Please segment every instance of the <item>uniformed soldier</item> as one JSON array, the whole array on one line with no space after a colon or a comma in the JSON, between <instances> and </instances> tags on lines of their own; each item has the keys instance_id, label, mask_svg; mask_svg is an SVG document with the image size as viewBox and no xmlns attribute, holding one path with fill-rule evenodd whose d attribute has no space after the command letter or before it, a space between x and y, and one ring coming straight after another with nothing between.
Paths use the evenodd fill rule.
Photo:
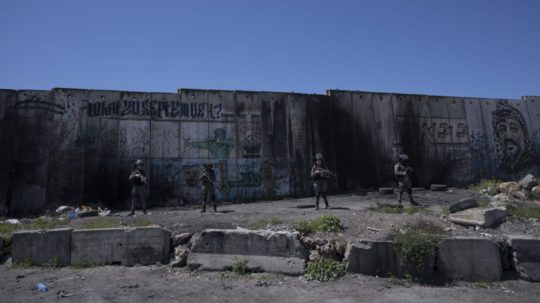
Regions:
<instances>
[{"instance_id":1,"label":"uniformed soldier","mask_svg":"<svg viewBox=\"0 0 540 303\"><path fill-rule=\"evenodd\" d=\"M316 197L316 210L319 210L319 200L322 195L325 205L326 209L328 209L329 205L327 197L327 189L328 185L327 183L329 178L334 175L325 165L323 156L319 153L317 153L313 162L314 164L311 170L311 177L313 180L313 184Z\"/></svg>"},{"instance_id":2,"label":"uniformed soldier","mask_svg":"<svg viewBox=\"0 0 540 303\"><path fill-rule=\"evenodd\" d=\"M145 173L143 168L144 164L142 160L137 160L129 177L129 181L131 182L133 187L131 192L132 196L131 212L130 214L132 217L135 213L135 207L136 199L141 204L143 213L145 214L147 213L146 206L146 178Z\"/></svg>"},{"instance_id":3,"label":"uniformed soldier","mask_svg":"<svg viewBox=\"0 0 540 303\"><path fill-rule=\"evenodd\" d=\"M412 185L411 180L409 175L413 170L411 167L406 165L408 160L408 156L402 153L397 160L394 166L394 173L398 181L399 192L398 193L398 201L401 206L402 196L404 192L408 193L411 205L419 205L414 200L412 196Z\"/></svg>"},{"instance_id":4,"label":"uniformed soldier","mask_svg":"<svg viewBox=\"0 0 540 303\"><path fill-rule=\"evenodd\" d=\"M201 174L199 179L202 183L204 195L203 196L203 202L201 212L202 213L206 212L206 205L208 200L212 200L213 204L214 212L217 212L214 184L213 183L216 179L215 172L211 163L204 164L204 169Z\"/></svg>"}]
</instances>

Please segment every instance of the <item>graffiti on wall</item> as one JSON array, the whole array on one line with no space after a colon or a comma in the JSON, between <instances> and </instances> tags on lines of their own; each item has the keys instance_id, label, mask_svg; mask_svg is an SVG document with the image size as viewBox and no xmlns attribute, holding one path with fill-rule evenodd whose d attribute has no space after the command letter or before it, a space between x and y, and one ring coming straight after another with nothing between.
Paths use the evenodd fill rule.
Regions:
<instances>
[{"instance_id":1,"label":"graffiti on wall","mask_svg":"<svg viewBox=\"0 0 540 303\"><path fill-rule=\"evenodd\" d=\"M183 138L184 142L184 152L188 149L201 149L208 150L211 159L227 159L236 146L236 140L233 138L227 138L227 131L223 128L218 128L214 130L214 137L199 139Z\"/></svg>"},{"instance_id":2,"label":"graffiti on wall","mask_svg":"<svg viewBox=\"0 0 540 303\"><path fill-rule=\"evenodd\" d=\"M467 124L465 119L433 119L419 118L418 123L422 126L423 142L428 142L431 144L465 144L469 142L468 137Z\"/></svg>"},{"instance_id":3,"label":"graffiti on wall","mask_svg":"<svg viewBox=\"0 0 540 303\"><path fill-rule=\"evenodd\" d=\"M197 102L186 103L186 102L163 100L126 100L122 101L110 101L88 102L87 111L87 115L91 117L110 116L149 116L159 118L163 118L176 119L180 118L193 119L203 119L216 120L221 118L221 113L223 109L223 103L216 104Z\"/></svg>"},{"instance_id":4,"label":"graffiti on wall","mask_svg":"<svg viewBox=\"0 0 540 303\"><path fill-rule=\"evenodd\" d=\"M496 149L498 160L498 168L505 173L516 174L514 173L522 174L533 165L535 154L534 148L530 140L529 134L526 122L521 112L506 101L497 101L496 110L492 112L492 124Z\"/></svg>"}]
</instances>

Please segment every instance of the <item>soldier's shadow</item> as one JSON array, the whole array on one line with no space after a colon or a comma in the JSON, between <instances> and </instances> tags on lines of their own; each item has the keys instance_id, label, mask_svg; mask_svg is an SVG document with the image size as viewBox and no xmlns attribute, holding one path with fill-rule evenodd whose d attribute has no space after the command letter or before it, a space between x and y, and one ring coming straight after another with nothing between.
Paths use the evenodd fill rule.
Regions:
<instances>
[{"instance_id":1,"label":"soldier's shadow","mask_svg":"<svg viewBox=\"0 0 540 303\"><path fill-rule=\"evenodd\" d=\"M233 210L218 210L217 213L221 213L226 214L236 212Z\"/></svg>"}]
</instances>

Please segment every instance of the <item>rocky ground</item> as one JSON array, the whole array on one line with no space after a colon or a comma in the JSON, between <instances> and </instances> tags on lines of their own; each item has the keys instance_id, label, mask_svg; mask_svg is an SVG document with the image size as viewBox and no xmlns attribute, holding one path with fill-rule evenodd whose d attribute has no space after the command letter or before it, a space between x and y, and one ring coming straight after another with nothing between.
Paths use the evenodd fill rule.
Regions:
<instances>
[{"instance_id":1,"label":"rocky ground","mask_svg":"<svg viewBox=\"0 0 540 303\"><path fill-rule=\"evenodd\" d=\"M444 286L429 286L410 283L404 280L348 274L339 280L324 283L304 280L306 278L260 273L238 276L230 272L192 272L184 268L171 268L166 265L134 267L109 266L83 269L71 267L56 269L12 267L8 258L0 267L0 302L229 302L496 302L536 302L540 296L540 289L537 284L514 279L493 283L456 283ZM339 217L344 227L343 231L331 237L352 240L363 238L384 238L393 230L409 223L427 220L444 228L448 235L473 235L503 239L506 234L529 234L540 236L540 223L532 219L519 219L510 217L494 228L481 228L465 227L450 223L446 209L451 203L465 198L474 197L482 204L490 199L467 189L453 188L443 192L424 190L415 191L414 195L421 207L408 211L408 203L404 201L404 210L398 213L391 213L397 203L395 196L376 193L338 195L329 197L331 209L314 210L314 198L293 199L241 204L220 204L217 212L200 213L197 206L187 207L154 208L147 216L138 211L136 217L129 217L127 211L113 212L105 220L116 220L121 223L145 222L168 227L174 234L198 232L206 228L257 228L292 229L299 220L316 218L324 214L333 214ZM104 217L90 217L64 221L70 226L77 228ZM49 286L49 292L41 293L33 289L39 281ZM59 290L71 296L58 298Z\"/></svg>"}]
</instances>

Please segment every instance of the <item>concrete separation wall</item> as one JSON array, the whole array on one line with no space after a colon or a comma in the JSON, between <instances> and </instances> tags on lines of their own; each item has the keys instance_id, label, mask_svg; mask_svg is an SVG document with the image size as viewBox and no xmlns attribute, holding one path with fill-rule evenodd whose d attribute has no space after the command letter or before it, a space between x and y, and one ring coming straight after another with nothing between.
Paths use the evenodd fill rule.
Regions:
<instances>
[{"instance_id":1,"label":"concrete separation wall","mask_svg":"<svg viewBox=\"0 0 540 303\"><path fill-rule=\"evenodd\" d=\"M274 272L295 275L304 273L308 252L300 242L299 233L243 230L226 230L208 229L193 238L193 242L187 263L190 268L205 270L231 270L234 264L240 260L247 261L247 269L254 271Z\"/></svg>"},{"instance_id":2,"label":"concrete separation wall","mask_svg":"<svg viewBox=\"0 0 540 303\"><path fill-rule=\"evenodd\" d=\"M111 264L130 266L138 264L143 265L150 265L158 262L165 264L169 262L170 252L170 232L160 227L144 227L142 228L123 228L83 230L61 229L34 231L18 231L13 233L13 240L12 257L14 263L20 262L25 264L29 262L36 265L42 265L49 263L60 266L72 265L77 266L91 266Z\"/></svg>"},{"instance_id":3,"label":"concrete separation wall","mask_svg":"<svg viewBox=\"0 0 540 303\"><path fill-rule=\"evenodd\" d=\"M56 88L50 91L32 90L0 90L0 213L22 214L40 212L53 204L76 204L99 201L113 208L126 208L130 200L128 176L135 159L144 160L149 182L150 205L177 205L201 202L202 190L197 177L204 163L212 163L216 171L216 193L219 200L231 201L270 198L278 196L307 196L313 193L309 175L311 160L316 152L322 152L329 167L339 174L331 183L331 190L354 190L361 187L393 187L392 161L401 153L408 154L414 168L413 185L425 187L434 184L466 184L485 178L515 179L529 173L540 175L540 97L525 97L521 100L487 99L330 90L325 95L267 92L181 89L176 93L155 93Z\"/></svg>"}]
</instances>

